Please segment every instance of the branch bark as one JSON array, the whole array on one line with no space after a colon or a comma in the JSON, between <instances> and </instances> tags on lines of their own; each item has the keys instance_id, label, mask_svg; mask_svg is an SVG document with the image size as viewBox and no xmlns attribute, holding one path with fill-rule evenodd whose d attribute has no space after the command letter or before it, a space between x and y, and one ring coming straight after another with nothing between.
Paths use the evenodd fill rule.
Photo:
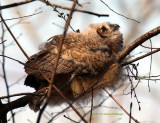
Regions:
<instances>
[{"instance_id":1,"label":"branch bark","mask_svg":"<svg viewBox=\"0 0 160 123\"><path fill-rule=\"evenodd\" d=\"M134 41L120 53L119 58L118 56L116 61L119 63L120 63L124 60L126 56L130 54L130 52L131 52L136 48L147 40L159 34L160 32L160 26L159 26L155 28L141 36Z\"/></svg>"},{"instance_id":2,"label":"branch bark","mask_svg":"<svg viewBox=\"0 0 160 123\"><path fill-rule=\"evenodd\" d=\"M124 66L132 63L139 60L151 55L160 51L160 48L157 49L151 52L145 54L132 60L128 61L124 63L122 63L122 66Z\"/></svg>"},{"instance_id":3,"label":"branch bark","mask_svg":"<svg viewBox=\"0 0 160 123\"><path fill-rule=\"evenodd\" d=\"M24 1L17 3L10 4L2 6L0 6L0 10L10 8L15 7L26 4L36 1L38 0L25 0L26 1ZM88 14L94 15L100 17L107 17L110 15L106 14L100 14L89 11L78 9L73 10L75 11ZM52 6L59 8L67 10L71 10L72 8L67 7L55 4L48 1L43 0L39 0L40 1L48 5L54 7Z\"/></svg>"},{"instance_id":4,"label":"branch bark","mask_svg":"<svg viewBox=\"0 0 160 123\"><path fill-rule=\"evenodd\" d=\"M29 102L32 97L33 96L28 95L26 96L24 96L14 101L10 102L6 104L2 104L1 100L0 103L0 123L7 123L7 114L8 112L13 110L14 109L15 109L26 106Z\"/></svg>"},{"instance_id":5,"label":"branch bark","mask_svg":"<svg viewBox=\"0 0 160 123\"><path fill-rule=\"evenodd\" d=\"M34 0L24 0L26 1L17 2L19 3L14 3L2 6L0 6L0 10L10 8L15 7L26 4L32 2L36 1Z\"/></svg>"}]
</instances>

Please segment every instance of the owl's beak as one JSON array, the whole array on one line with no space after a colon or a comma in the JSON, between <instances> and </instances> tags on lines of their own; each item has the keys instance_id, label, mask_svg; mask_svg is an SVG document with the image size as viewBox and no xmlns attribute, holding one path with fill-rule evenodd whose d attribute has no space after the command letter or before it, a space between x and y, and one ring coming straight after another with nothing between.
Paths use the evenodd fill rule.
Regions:
<instances>
[{"instance_id":1,"label":"owl's beak","mask_svg":"<svg viewBox=\"0 0 160 123\"><path fill-rule=\"evenodd\" d=\"M119 29L120 26L116 24L112 24L112 27L114 31L118 29Z\"/></svg>"}]
</instances>

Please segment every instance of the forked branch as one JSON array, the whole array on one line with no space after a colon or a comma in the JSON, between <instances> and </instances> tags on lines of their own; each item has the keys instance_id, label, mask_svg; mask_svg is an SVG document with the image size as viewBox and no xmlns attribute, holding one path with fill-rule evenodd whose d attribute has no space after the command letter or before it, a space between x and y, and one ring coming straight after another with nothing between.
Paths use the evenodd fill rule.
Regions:
<instances>
[{"instance_id":1,"label":"forked branch","mask_svg":"<svg viewBox=\"0 0 160 123\"><path fill-rule=\"evenodd\" d=\"M160 32L160 26L159 26L155 28L141 36L134 41L128 46L120 53L119 58L118 56L116 61L119 63L121 63L126 57L126 56L130 54L130 52L131 52L136 48L147 40L159 34Z\"/></svg>"}]
</instances>

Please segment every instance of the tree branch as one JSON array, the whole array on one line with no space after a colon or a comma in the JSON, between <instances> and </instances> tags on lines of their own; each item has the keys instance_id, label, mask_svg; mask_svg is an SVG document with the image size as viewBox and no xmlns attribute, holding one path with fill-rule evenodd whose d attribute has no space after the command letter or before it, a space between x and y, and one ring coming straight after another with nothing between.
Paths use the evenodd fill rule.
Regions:
<instances>
[{"instance_id":1,"label":"tree branch","mask_svg":"<svg viewBox=\"0 0 160 123\"><path fill-rule=\"evenodd\" d=\"M10 111L17 108L23 107L27 105L31 99L32 96L28 95L26 96L24 96L16 100L6 104L4 104L4 106L6 110L6 111ZM17 106L17 104L18 104L18 105Z\"/></svg>"},{"instance_id":2,"label":"tree branch","mask_svg":"<svg viewBox=\"0 0 160 123\"><path fill-rule=\"evenodd\" d=\"M100 14L89 11L78 9L74 9L74 11L80 12L93 15L100 17L107 17L110 15L106 14ZM44 3L45 3L50 6L55 6L55 7L67 10L71 10L72 8L67 7L58 5L45 0L39 0Z\"/></svg>"},{"instance_id":3,"label":"tree branch","mask_svg":"<svg viewBox=\"0 0 160 123\"><path fill-rule=\"evenodd\" d=\"M141 123L140 122L128 113L118 102L104 87L101 88L113 99L124 112L133 120L137 123Z\"/></svg>"},{"instance_id":4,"label":"tree branch","mask_svg":"<svg viewBox=\"0 0 160 123\"><path fill-rule=\"evenodd\" d=\"M124 63L122 63L122 66L124 66L132 63L146 57L151 55L152 54L156 53L160 51L160 48L157 49L151 52L145 54L132 60L128 61Z\"/></svg>"},{"instance_id":5,"label":"tree branch","mask_svg":"<svg viewBox=\"0 0 160 123\"><path fill-rule=\"evenodd\" d=\"M10 102L6 104L2 104L0 100L0 123L7 123L7 120L6 115L8 112L13 110L14 109L26 106L29 102L31 100L32 96L29 95L25 96L24 96L14 101Z\"/></svg>"},{"instance_id":6,"label":"tree branch","mask_svg":"<svg viewBox=\"0 0 160 123\"><path fill-rule=\"evenodd\" d=\"M109 8L110 10L118 15L119 15L127 19L134 21L138 23L140 23L140 22L136 20L125 16L117 12L107 5L104 1L100 0L103 4Z\"/></svg>"},{"instance_id":7,"label":"tree branch","mask_svg":"<svg viewBox=\"0 0 160 123\"><path fill-rule=\"evenodd\" d=\"M1 96L0 99L4 99L10 97L19 96L26 95L39 96L44 96L44 94L40 94L32 93L20 93L16 94L12 94L5 96Z\"/></svg>"},{"instance_id":8,"label":"tree branch","mask_svg":"<svg viewBox=\"0 0 160 123\"><path fill-rule=\"evenodd\" d=\"M141 36L134 41L120 53L119 58L118 56L116 61L119 63L120 63L124 60L126 56L130 54L130 52L131 52L136 48L147 40L159 34L160 32L160 26L159 26L155 28Z\"/></svg>"},{"instance_id":9,"label":"tree branch","mask_svg":"<svg viewBox=\"0 0 160 123\"><path fill-rule=\"evenodd\" d=\"M0 10L10 8L15 7L29 3L36 1L38 0L25 0L26 1L24 1L17 3L10 4L8 5L0 6ZM94 15L100 17L107 17L110 15L106 14L100 14L89 11L78 9L73 10L75 11L88 14ZM39 0L40 1L50 6L55 6L55 7L67 10L71 10L72 8L67 7L55 4L45 0Z\"/></svg>"},{"instance_id":10,"label":"tree branch","mask_svg":"<svg viewBox=\"0 0 160 123\"><path fill-rule=\"evenodd\" d=\"M38 117L37 122L38 123L39 123L41 116L48 103L51 93L53 87L56 91L57 91L70 106L81 119L86 123L87 123L87 122L76 109L68 100L62 93L54 84L54 79L58 63L62 47L63 43L64 40L70 23L70 19L71 20L75 7L78 0L74 0L74 2L71 9L69 16L68 16L64 30L64 32L62 36L62 38L59 43L58 47L58 51L54 64L51 77L51 83L49 84L49 88L47 96L47 99L45 104L42 109L42 111L41 109Z\"/></svg>"},{"instance_id":11,"label":"tree branch","mask_svg":"<svg viewBox=\"0 0 160 123\"><path fill-rule=\"evenodd\" d=\"M19 3L14 3L2 6L0 6L0 10L10 8L15 7L26 4L32 2L36 1L34 0L24 0L26 1L17 2Z\"/></svg>"},{"instance_id":12,"label":"tree branch","mask_svg":"<svg viewBox=\"0 0 160 123\"><path fill-rule=\"evenodd\" d=\"M4 20L1 14L0 13L0 17L5 26L12 37L16 43L17 45L20 49L24 55L32 65L36 70L37 68L37 70L50 84L50 80L45 76L41 70L39 70L39 68L35 65L27 54L21 46L17 40L8 26Z\"/></svg>"}]
</instances>

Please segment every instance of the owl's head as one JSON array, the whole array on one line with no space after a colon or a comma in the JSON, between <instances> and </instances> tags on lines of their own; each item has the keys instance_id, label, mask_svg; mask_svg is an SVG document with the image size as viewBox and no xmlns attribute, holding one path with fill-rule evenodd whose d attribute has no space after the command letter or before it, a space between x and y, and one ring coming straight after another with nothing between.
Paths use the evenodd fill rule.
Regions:
<instances>
[{"instance_id":1,"label":"owl's head","mask_svg":"<svg viewBox=\"0 0 160 123\"><path fill-rule=\"evenodd\" d=\"M117 35L121 35L120 31L119 33L119 28L120 26L116 24L111 24L108 22L104 22L106 23L94 24L90 24L90 25L84 32L85 34L89 33L90 34L97 34L102 38L106 38L111 36L112 34L112 36Z\"/></svg>"},{"instance_id":2,"label":"owl's head","mask_svg":"<svg viewBox=\"0 0 160 123\"><path fill-rule=\"evenodd\" d=\"M91 39L94 39L91 41L102 42L102 44L106 44L108 45L112 44L110 45L117 47L114 49L117 49L117 52L121 50L123 47L123 42L122 35L119 30L119 28L120 26L116 24L112 24L108 22L104 22L106 23L94 24L90 24L90 25L84 32L85 35Z\"/></svg>"}]
</instances>

